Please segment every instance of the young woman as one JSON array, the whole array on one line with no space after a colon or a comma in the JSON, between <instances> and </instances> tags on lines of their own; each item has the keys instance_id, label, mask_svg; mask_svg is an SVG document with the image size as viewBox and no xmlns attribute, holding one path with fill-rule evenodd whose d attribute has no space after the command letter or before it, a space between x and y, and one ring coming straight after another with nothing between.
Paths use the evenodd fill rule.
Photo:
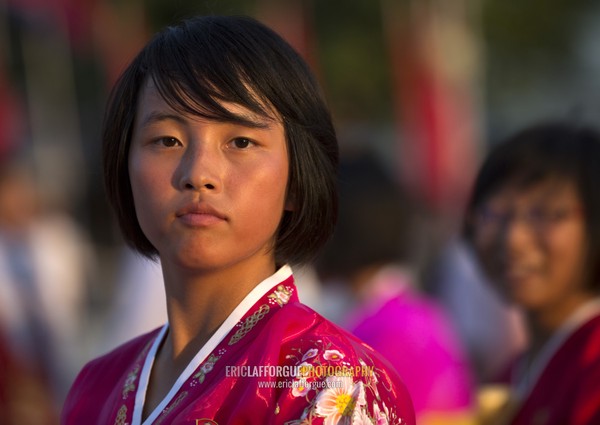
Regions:
<instances>
[{"instance_id":1,"label":"young woman","mask_svg":"<svg viewBox=\"0 0 600 425\"><path fill-rule=\"evenodd\" d=\"M138 338L87 365L74 383L63 413L63 423L194 424L374 423L414 424L411 400L394 371L370 348L299 303L289 265L309 261L331 234L336 216L335 173L338 156L337 143L330 116L311 73L296 52L275 33L252 19L239 17L197 17L160 32L131 63L115 87L108 107L103 134L106 187L126 239L135 250L162 263L169 322L162 328Z\"/></svg>"},{"instance_id":2,"label":"young woman","mask_svg":"<svg viewBox=\"0 0 600 425\"><path fill-rule=\"evenodd\" d=\"M468 210L466 233L490 279L507 299L521 307L525 315L529 333L529 346L511 370L512 395L502 414L497 415L498 422L516 425L590 425L600 423L600 241L600 135L593 130L558 122L550 122L524 130L493 150L485 162L477 178Z\"/></svg>"}]
</instances>

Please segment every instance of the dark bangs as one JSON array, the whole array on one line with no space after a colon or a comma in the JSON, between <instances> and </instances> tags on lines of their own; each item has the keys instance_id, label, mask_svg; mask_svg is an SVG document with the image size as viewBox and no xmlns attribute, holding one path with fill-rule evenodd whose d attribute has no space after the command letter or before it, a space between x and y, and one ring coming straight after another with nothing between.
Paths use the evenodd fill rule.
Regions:
<instances>
[{"instance_id":1,"label":"dark bangs","mask_svg":"<svg viewBox=\"0 0 600 425\"><path fill-rule=\"evenodd\" d=\"M172 109L183 114L198 116L212 120L237 122L247 125L255 124L244 117L232 113L222 106L222 102L236 103L263 117L274 118L270 100L263 94L262 74L259 70L269 65L258 54L258 49L253 49L251 38L243 38L243 28L229 25L225 32L219 25L219 18L203 18L201 23L202 29L194 28L201 24L196 20L186 21L180 26L167 28L150 42L141 55L141 67L154 82L160 94ZM237 30L240 34L232 37L230 32Z\"/></svg>"},{"instance_id":2,"label":"dark bangs","mask_svg":"<svg viewBox=\"0 0 600 425\"><path fill-rule=\"evenodd\" d=\"M476 207L499 190L506 187L514 187L520 189L524 189L541 182L555 177L576 182L581 180L581 163L585 154L584 140L579 140L578 130L556 124L548 124L523 131L495 147L490 153L488 158L483 165L476 180L470 206Z\"/></svg>"},{"instance_id":3,"label":"dark bangs","mask_svg":"<svg viewBox=\"0 0 600 425\"><path fill-rule=\"evenodd\" d=\"M581 197L587 189L588 184L584 178L585 168L581 166L590 161L588 149L593 149L597 144L588 130L575 128L561 123L548 123L526 129L494 147L483 164L476 179L475 183L467 210L467 218L490 197L503 188L512 187L519 189L526 189L538 183L549 180L559 180L570 181L574 183ZM470 235L469 220L465 223L467 235Z\"/></svg>"},{"instance_id":4,"label":"dark bangs","mask_svg":"<svg viewBox=\"0 0 600 425\"><path fill-rule=\"evenodd\" d=\"M304 63L294 59L298 55L278 35L268 28L247 17L226 17L214 16L191 19L175 27L169 27L155 37L141 53L141 67L154 82L159 92L170 107L179 112L198 116L213 120L238 122L248 125L255 124L245 117L234 114L222 106L222 102L236 103L263 117L273 119L297 119L294 112L297 108L294 91L307 91L297 86L300 81L305 81L310 70L297 75L297 67L305 68Z\"/></svg>"}]
</instances>

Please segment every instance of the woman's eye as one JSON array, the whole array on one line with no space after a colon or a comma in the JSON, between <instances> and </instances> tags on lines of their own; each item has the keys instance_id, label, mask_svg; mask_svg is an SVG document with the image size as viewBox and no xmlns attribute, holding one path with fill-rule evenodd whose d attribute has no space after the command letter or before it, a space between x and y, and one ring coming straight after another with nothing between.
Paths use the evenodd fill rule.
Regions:
<instances>
[{"instance_id":1,"label":"woman's eye","mask_svg":"<svg viewBox=\"0 0 600 425\"><path fill-rule=\"evenodd\" d=\"M249 139L245 138L235 138L232 142L233 146L238 149L245 149L249 147L249 146L254 143Z\"/></svg>"},{"instance_id":2,"label":"woman's eye","mask_svg":"<svg viewBox=\"0 0 600 425\"><path fill-rule=\"evenodd\" d=\"M163 146L167 147L171 147L180 146L181 144L179 140L175 138L171 137L163 137L157 140L157 142Z\"/></svg>"}]
</instances>

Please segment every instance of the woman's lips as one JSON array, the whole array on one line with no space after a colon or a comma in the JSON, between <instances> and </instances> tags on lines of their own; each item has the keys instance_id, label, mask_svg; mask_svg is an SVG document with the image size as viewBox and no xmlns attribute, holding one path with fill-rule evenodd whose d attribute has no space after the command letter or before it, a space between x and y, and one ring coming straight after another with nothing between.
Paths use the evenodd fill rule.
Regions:
<instances>
[{"instance_id":1,"label":"woman's lips","mask_svg":"<svg viewBox=\"0 0 600 425\"><path fill-rule=\"evenodd\" d=\"M202 203L191 203L177 211L176 215L184 224L195 227L204 227L213 225L227 220L226 219L225 215L215 208L208 204Z\"/></svg>"}]
</instances>

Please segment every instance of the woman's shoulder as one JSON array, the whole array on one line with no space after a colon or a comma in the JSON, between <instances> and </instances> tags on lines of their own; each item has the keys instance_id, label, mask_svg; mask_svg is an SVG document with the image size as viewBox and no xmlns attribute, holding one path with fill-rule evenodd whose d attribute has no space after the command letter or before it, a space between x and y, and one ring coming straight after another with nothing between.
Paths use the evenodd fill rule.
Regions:
<instances>
[{"instance_id":1,"label":"woman's shoulder","mask_svg":"<svg viewBox=\"0 0 600 425\"><path fill-rule=\"evenodd\" d=\"M591 317L579 326L563 343L555 357L556 363L561 365L557 368L566 372L565 368L578 370L582 376L591 376L592 373L600 377L600 312Z\"/></svg>"},{"instance_id":2,"label":"woman's shoulder","mask_svg":"<svg viewBox=\"0 0 600 425\"><path fill-rule=\"evenodd\" d=\"M593 315L581 326L580 330L584 332L588 333L591 335L598 335L600 332L600 306L599 309L597 313Z\"/></svg>"},{"instance_id":3,"label":"woman's shoulder","mask_svg":"<svg viewBox=\"0 0 600 425\"><path fill-rule=\"evenodd\" d=\"M110 364L112 369L121 365L125 368L133 362L139 356L141 352L147 350L152 342L160 331L161 327L134 338L116 347L110 351L92 360L85 365L83 370L92 370L101 369Z\"/></svg>"},{"instance_id":4,"label":"woman's shoulder","mask_svg":"<svg viewBox=\"0 0 600 425\"><path fill-rule=\"evenodd\" d=\"M76 417L82 412L96 412L102 405L98 400L104 400L114 391L115 385L124 374L128 372L134 362L148 349L160 329L156 329L133 339L119 346L107 353L88 362L79 373L72 385L64 405L62 414L64 423L75 423L66 419Z\"/></svg>"},{"instance_id":5,"label":"woman's shoulder","mask_svg":"<svg viewBox=\"0 0 600 425\"><path fill-rule=\"evenodd\" d=\"M591 314L586 319L581 321L571 332L561 345L557 353L554 357L559 359L565 357L573 359L579 357L581 360L577 362L577 366L592 366L596 368L600 368L600 362L597 360L600 359L600 307L595 314Z\"/></svg>"},{"instance_id":6,"label":"woman's shoulder","mask_svg":"<svg viewBox=\"0 0 600 425\"><path fill-rule=\"evenodd\" d=\"M274 317L275 326L279 328L281 332L290 333L283 341L286 345L311 343L317 340L325 340L329 344L335 344L345 346L348 352L358 356L362 354L374 355L379 356L371 347L353 334L300 302L292 302L278 312Z\"/></svg>"}]
</instances>

